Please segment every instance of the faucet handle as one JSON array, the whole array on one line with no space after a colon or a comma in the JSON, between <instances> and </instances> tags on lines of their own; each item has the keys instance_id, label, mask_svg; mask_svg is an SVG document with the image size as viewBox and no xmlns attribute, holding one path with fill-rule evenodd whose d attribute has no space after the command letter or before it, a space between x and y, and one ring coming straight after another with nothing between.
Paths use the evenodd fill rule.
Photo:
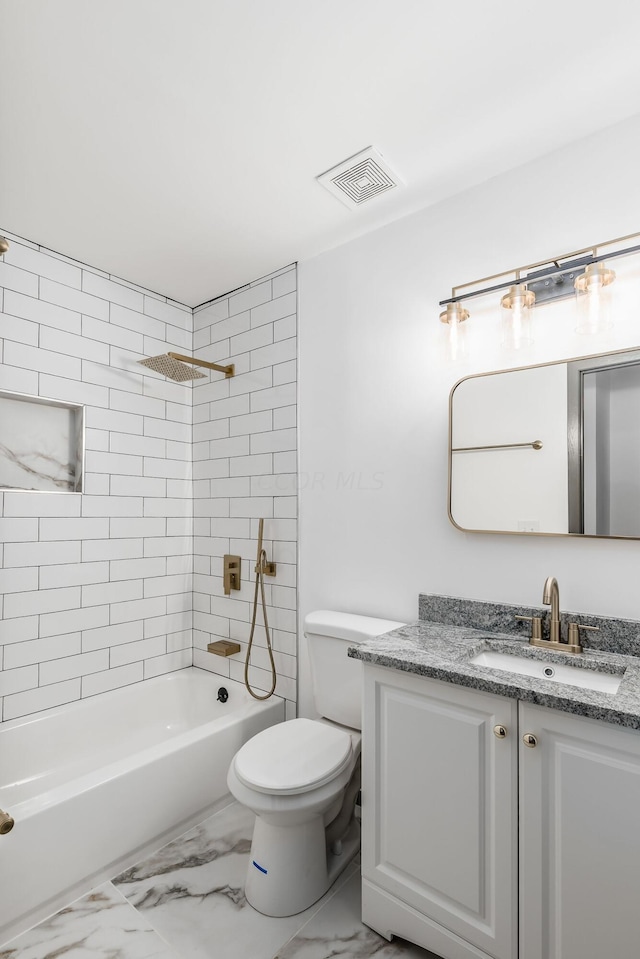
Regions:
<instances>
[{"instance_id":1,"label":"faucet handle","mask_svg":"<svg viewBox=\"0 0 640 959\"><path fill-rule=\"evenodd\" d=\"M515 616L515 620L527 621L531 621L531 640L535 639L540 640L542 639L542 621L541 617L533 616Z\"/></svg>"},{"instance_id":2,"label":"faucet handle","mask_svg":"<svg viewBox=\"0 0 640 959\"><path fill-rule=\"evenodd\" d=\"M570 623L568 627L568 635L567 642L569 645L580 646L579 630L584 629L594 631L599 631L599 627L595 627L583 624L575 623Z\"/></svg>"}]
</instances>

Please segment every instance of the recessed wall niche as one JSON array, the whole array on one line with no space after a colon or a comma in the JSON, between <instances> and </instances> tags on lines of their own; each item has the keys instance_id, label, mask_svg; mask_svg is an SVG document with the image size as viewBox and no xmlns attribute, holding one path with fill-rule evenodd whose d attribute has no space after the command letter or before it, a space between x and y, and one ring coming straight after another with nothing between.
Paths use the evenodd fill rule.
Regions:
<instances>
[{"instance_id":1,"label":"recessed wall niche","mask_svg":"<svg viewBox=\"0 0 640 959\"><path fill-rule=\"evenodd\" d=\"M20 393L0 391L0 489L35 491L82 492L84 448L84 407Z\"/></svg>"}]
</instances>

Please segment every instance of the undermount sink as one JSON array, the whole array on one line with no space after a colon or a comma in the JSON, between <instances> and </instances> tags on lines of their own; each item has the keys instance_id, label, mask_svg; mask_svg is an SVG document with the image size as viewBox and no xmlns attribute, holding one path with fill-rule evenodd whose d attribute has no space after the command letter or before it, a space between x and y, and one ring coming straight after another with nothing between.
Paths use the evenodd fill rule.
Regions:
<instances>
[{"instance_id":1,"label":"undermount sink","mask_svg":"<svg viewBox=\"0 0 640 959\"><path fill-rule=\"evenodd\" d=\"M490 649L479 652L468 660L474 665L487 667L516 674L531 676L592 690L612 694L617 693L625 672L613 673L576 664L557 663L529 658L513 653L501 652Z\"/></svg>"}]
</instances>

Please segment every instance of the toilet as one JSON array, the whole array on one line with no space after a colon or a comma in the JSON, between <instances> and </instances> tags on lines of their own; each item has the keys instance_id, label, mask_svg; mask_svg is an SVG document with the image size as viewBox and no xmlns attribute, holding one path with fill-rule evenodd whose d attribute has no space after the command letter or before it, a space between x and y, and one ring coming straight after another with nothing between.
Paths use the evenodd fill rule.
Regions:
<instances>
[{"instance_id":1,"label":"toilet","mask_svg":"<svg viewBox=\"0 0 640 959\"><path fill-rule=\"evenodd\" d=\"M359 822L354 818L354 806L360 787L361 663L346 656L348 647L397 628L403 623L331 611L315 611L306 616L303 630L308 641L315 707L322 719L293 719L260 732L240 749L231 762L227 780L232 795L256 814L245 893L249 903L260 913L275 917L294 915L306 909L325 893L360 848Z\"/></svg>"}]
</instances>

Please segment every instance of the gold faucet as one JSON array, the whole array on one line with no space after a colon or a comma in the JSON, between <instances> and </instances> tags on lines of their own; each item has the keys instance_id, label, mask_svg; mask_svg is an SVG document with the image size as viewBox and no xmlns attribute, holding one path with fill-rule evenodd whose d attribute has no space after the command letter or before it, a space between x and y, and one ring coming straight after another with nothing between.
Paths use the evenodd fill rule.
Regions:
<instances>
[{"instance_id":1,"label":"gold faucet","mask_svg":"<svg viewBox=\"0 0 640 959\"><path fill-rule=\"evenodd\" d=\"M549 640L547 642L556 645L561 643L561 627L559 607L559 589L556 577L548 576L545 581L543 591L543 604L550 605L551 609L550 628Z\"/></svg>"},{"instance_id":2,"label":"gold faucet","mask_svg":"<svg viewBox=\"0 0 640 959\"><path fill-rule=\"evenodd\" d=\"M579 629L585 629L597 631L599 627L595 627L577 623L569 623L567 640L562 640L560 614L559 591L558 583L555 577L549 576L545 581L543 591L543 603L550 606L550 616L549 639L542 639L542 617L516 616L515 619L531 621L532 627L531 636L529 642L533 646L550 649L565 653L581 653L583 648L579 641Z\"/></svg>"}]
</instances>

